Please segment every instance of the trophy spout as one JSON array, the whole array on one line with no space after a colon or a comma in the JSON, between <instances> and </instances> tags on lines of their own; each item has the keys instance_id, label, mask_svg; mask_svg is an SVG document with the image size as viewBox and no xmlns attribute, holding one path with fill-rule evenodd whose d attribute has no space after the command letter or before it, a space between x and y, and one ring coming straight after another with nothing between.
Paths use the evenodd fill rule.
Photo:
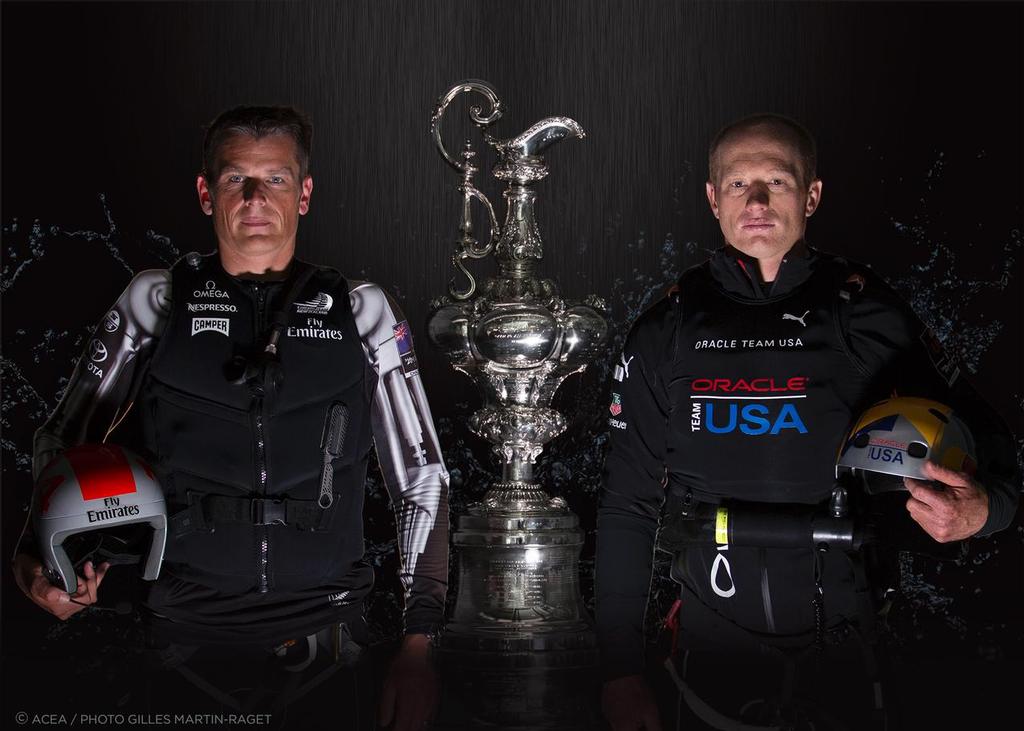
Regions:
<instances>
[{"instance_id":1,"label":"trophy spout","mask_svg":"<svg viewBox=\"0 0 1024 731\"><path fill-rule=\"evenodd\" d=\"M492 139L488 140L498 153L499 159L493 170L495 177L513 184L528 185L544 178L548 173L548 167L541 154L554 144L569 137L580 139L585 138L585 132L577 122L567 117L550 117L539 121L525 131L513 138L501 141Z\"/></svg>"},{"instance_id":2,"label":"trophy spout","mask_svg":"<svg viewBox=\"0 0 1024 731\"><path fill-rule=\"evenodd\" d=\"M519 158L538 156L550 146L570 136L580 139L585 138L585 132L577 122L567 117L550 117L539 121L518 136L499 144L499 149L506 157Z\"/></svg>"}]
</instances>

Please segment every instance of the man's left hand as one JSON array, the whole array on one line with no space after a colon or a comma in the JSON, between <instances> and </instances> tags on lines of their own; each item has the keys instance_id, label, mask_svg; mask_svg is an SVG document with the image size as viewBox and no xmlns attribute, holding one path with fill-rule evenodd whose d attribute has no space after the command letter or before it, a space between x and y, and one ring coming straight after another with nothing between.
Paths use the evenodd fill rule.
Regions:
<instances>
[{"instance_id":1,"label":"man's left hand","mask_svg":"<svg viewBox=\"0 0 1024 731\"><path fill-rule=\"evenodd\" d=\"M430 657L430 640L426 634L413 634L405 636L403 643L392 663L383 686L378 720L381 726L397 731L421 731L431 723L437 707L440 682Z\"/></svg>"},{"instance_id":2,"label":"man's left hand","mask_svg":"<svg viewBox=\"0 0 1024 731\"><path fill-rule=\"evenodd\" d=\"M943 467L928 461L923 468L923 473L931 482L917 480L904 477L904 483L911 495L907 502L907 509L911 517L937 542L944 543L966 539L979 531L985 524L989 511L988 495L984 487L968 474Z\"/></svg>"}]
</instances>

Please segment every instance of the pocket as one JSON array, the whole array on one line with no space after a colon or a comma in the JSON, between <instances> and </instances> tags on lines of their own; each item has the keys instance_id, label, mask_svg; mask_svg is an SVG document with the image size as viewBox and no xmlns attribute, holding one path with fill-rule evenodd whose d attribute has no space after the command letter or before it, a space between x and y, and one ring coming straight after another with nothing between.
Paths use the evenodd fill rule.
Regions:
<instances>
[{"instance_id":1,"label":"pocket","mask_svg":"<svg viewBox=\"0 0 1024 731\"><path fill-rule=\"evenodd\" d=\"M336 480L333 505L326 512L326 519L318 530L300 530L292 526L268 526L271 568L274 575L274 589L279 590L296 590L336 583L352 571L352 567L362 559L364 550L362 515L362 491L353 489L350 485L339 485Z\"/></svg>"},{"instance_id":2,"label":"pocket","mask_svg":"<svg viewBox=\"0 0 1024 731\"><path fill-rule=\"evenodd\" d=\"M367 410L357 405L354 409L348 401L337 399L326 404L322 401L289 410L274 413L267 427L267 455L271 494L287 495L296 499L318 501L324 473L325 460L337 470L360 461L360 442L364 441L363 430ZM339 487L332 484L332 488L336 493ZM334 434L331 440L332 422Z\"/></svg>"},{"instance_id":3,"label":"pocket","mask_svg":"<svg viewBox=\"0 0 1024 731\"><path fill-rule=\"evenodd\" d=\"M240 490L248 490L255 478L254 447L249 423L250 416L247 410L195 396L155 382L151 390L152 406L151 419L155 425L158 456L165 469L171 472L195 475L199 480L219 484L226 483Z\"/></svg>"},{"instance_id":4,"label":"pocket","mask_svg":"<svg viewBox=\"0 0 1024 731\"><path fill-rule=\"evenodd\" d=\"M213 532L196 531L180 539L184 544L187 567L190 578L201 584L214 587L226 593L230 591L243 591L256 586L260 567L260 539L256 526L243 523L220 523Z\"/></svg>"},{"instance_id":5,"label":"pocket","mask_svg":"<svg viewBox=\"0 0 1024 731\"><path fill-rule=\"evenodd\" d=\"M255 586L259 568L260 538L259 527L246 522L225 521L206 514L204 518L206 525L201 525L180 536L170 535L167 542L166 558L177 565L176 573L182 574L198 583L226 590L227 585L241 592ZM188 507L187 495L195 502L205 495L218 495L246 500L250 497L247 490L232 491L227 485L210 482L194 474L180 472L175 475L175 487L187 500L171 509L175 513Z\"/></svg>"}]
</instances>

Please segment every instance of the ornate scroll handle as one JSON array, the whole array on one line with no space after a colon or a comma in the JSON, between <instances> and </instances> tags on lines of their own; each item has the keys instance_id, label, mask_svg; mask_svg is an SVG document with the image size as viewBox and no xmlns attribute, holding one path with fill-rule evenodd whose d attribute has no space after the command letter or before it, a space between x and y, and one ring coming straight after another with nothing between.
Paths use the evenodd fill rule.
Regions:
<instances>
[{"instance_id":1,"label":"ornate scroll handle","mask_svg":"<svg viewBox=\"0 0 1024 731\"><path fill-rule=\"evenodd\" d=\"M449 283L449 293L457 301L463 301L472 297L476 290L476 280L463 264L464 259L481 259L490 254L500 238L501 230L492 205L485 195L472 185L472 176L478 169L471 164L471 159L475 154L467 140L462 155L465 161L463 167L463 183L457 187L463 195L461 222L459 226L460 236L457 242L457 247L452 257L453 266L464 275L469 285L463 290L456 288L454 276ZM490 228L488 244L480 247L476 238L472 234L473 230L471 204L473 198L479 200L488 211Z\"/></svg>"},{"instance_id":2,"label":"ornate scroll handle","mask_svg":"<svg viewBox=\"0 0 1024 731\"><path fill-rule=\"evenodd\" d=\"M431 129L437 149L448 164L462 174L463 179L458 188L463 197L461 222L459 227L460 235L452 260L454 268L462 273L468 281L466 289L457 289L454 276L449 284L449 292L456 301L463 301L472 297L476 290L476 280L462 262L467 259L480 259L490 254L500 237L501 231L492 205L487 197L472 184L472 177L479 170L471 163L475 154L468 139L460 156L463 160L459 163L448 154L441 139L440 122L447 107L455 97L462 93L476 91L487 97L492 107L487 115L483 115L481 107L473 106L470 110L470 117L477 126L484 130L502 116L501 104L494 89L488 83L478 80L466 80L456 85L440 98L431 120ZM488 243L482 247L473 236L471 205L473 197L481 202L488 212L490 229Z\"/></svg>"},{"instance_id":3,"label":"ornate scroll handle","mask_svg":"<svg viewBox=\"0 0 1024 731\"><path fill-rule=\"evenodd\" d=\"M470 109L470 116L473 122L486 133L486 128L498 120L502 115L501 103L494 88L485 81L474 79L467 79L456 84L438 99L437 105L431 119L431 131L435 141L435 145L445 161L460 173L464 173L464 166L450 156L447 152L441 139L440 126L441 119L448 106L454 98L460 94L475 91L485 96L490 103L490 112L483 116L481 107L473 105Z\"/></svg>"}]
</instances>

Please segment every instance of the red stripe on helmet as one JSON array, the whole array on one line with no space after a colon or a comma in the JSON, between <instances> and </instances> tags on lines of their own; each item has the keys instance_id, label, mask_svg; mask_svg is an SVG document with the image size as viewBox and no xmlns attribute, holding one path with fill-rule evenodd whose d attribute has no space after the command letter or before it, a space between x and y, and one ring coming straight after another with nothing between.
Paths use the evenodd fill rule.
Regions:
<instances>
[{"instance_id":1,"label":"red stripe on helmet","mask_svg":"<svg viewBox=\"0 0 1024 731\"><path fill-rule=\"evenodd\" d=\"M136 492L136 484L127 458L121 448L104 446L83 446L69 449L65 454L78 480L83 499L91 500Z\"/></svg>"}]
</instances>

